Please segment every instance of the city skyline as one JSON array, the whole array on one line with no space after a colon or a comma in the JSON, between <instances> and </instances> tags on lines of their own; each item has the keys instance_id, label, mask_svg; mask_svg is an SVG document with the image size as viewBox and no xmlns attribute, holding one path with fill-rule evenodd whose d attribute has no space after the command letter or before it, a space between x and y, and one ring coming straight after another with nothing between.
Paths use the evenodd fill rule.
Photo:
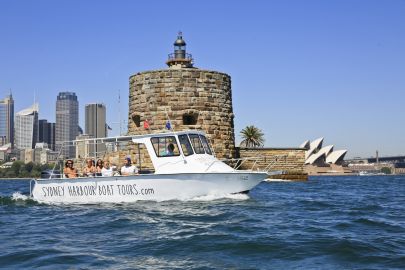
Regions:
<instances>
[{"instance_id":1,"label":"city skyline","mask_svg":"<svg viewBox=\"0 0 405 270\"><path fill-rule=\"evenodd\" d=\"M240 141L239 131L246 126L252 124L262 129L266 137L266 146L298 146L302 141L323 136L333 141L338 149L348 149L347 157L372 157L377 149L382 156L405 154L405 128L401 126L405 112L403 104L405 84L403 80L405 56L404 41L405 22L402 15L405 10L405 2L393 1L386 3L375 1L360 2L322 1L261 2L256 0L250 3L236 2L231 5L215 2L216 9L207 8L214 3L187 3L177 11L194 9L202 11L197 14L183 13L183 20L163 21L168 10L174 9L169 3L159 2L157 10L153 4L123 1L118 4L100 0L96 5L74 1L54 3L47 1L31 4L28 0L24 6L12 2L0 4L0 22L7 27L0 29L0 37L5 41L0 46L1 95L5 96L12 88L17 111L31 104L35 97L42 104L40 117L54 123L53 103L58 92L66 90L76 92L83 104L96 102L105 103L109 110L107 121L113 129L112 135L119 135L119 119L128 119L128 77L138 72L165 68L164 62L172 49L173 36L181 29L195 60L195 66L202 69L217 70L231 74L235 117L235 134L237 145ZM131 10L154 10L153 14L132 16ZM84 106L80 106L80 126L84 127ZM118 105L118 90L121 98L121 109ZM206 20L205 13L211 13L210 20Z\"/></svg>"}]
</instances>

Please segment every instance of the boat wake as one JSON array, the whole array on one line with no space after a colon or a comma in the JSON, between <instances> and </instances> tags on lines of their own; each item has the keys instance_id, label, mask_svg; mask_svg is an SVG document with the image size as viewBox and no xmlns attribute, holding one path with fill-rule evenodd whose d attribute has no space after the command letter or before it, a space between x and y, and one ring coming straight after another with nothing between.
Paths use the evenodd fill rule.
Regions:
<instances>
[{"instance_id":1,"label":"boat wake","mask_svg":"<svg viewBox=\"0 0 405 270\"><path fill-rule=\"evenodd\" d=\"M15 192L10 196L5 196L7 197L0 196L0 205L28 205L37 204L37 202L28 196L20 193L21 192Z\"/></svg>"},{"instance_id":2,"label":"boat wake","mask_svg":"<svg viewBox=\"0 0 405 270\"><path fill-rule=\"evenodd\" d=\"M225 199L238 200L242 201L250 199L250 197L246 194L238 193L236 194L209 194L204 196L196 197L186 200L189 201L211 201Z\"/></svg>"},{"instance_id":3,"label":"boat wake","mask_svg":"<svg viewBox=\"0 0 405 270\"><path fill-rule=\"evenodd\" d=\"M15 201L21 200L19 201L25 201L31 199L29 196L22 194L19 192L14 192L12 195L11 199Z\"/></svg>"}]
</instances>

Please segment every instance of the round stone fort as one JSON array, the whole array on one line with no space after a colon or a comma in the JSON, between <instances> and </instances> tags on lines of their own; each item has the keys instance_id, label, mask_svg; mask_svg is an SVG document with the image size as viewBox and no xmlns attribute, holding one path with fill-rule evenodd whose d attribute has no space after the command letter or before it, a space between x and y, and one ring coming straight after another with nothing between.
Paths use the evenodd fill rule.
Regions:
<instances>
[{"instance_id":1,"label":"round stone fort","mask_svg":"<svg viewBox=\"0 0 405 270\"><path fill-rule=\"evenodd\" d=\"M132 135L163 132L170 132L165 128L169 120L173 131L191 130L196 129L205 131L211 143L218 158L230 158L235 157L234 118L232 103L231 77L224 73L214 71L198 69L193 66L193 59L191 55L186 53L186 44L180 32L174 44L174 53L170 54L166 63L169 67L166 69L141 72L130 76L129 99L129 110L128 133Z\"/></svg>"}]
</instances>

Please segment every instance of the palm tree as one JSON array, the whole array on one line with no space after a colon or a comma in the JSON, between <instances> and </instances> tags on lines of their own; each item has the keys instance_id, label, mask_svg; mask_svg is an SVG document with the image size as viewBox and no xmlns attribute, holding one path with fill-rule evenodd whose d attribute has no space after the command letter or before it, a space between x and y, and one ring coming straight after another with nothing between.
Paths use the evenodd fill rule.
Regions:
<instances>
[{"instance_id":1,"label":"palm tree","mask_svg":"<svg viewBox=\"0 0 405 270\"><path fill-rule=\"evenodd\" d=\"M263 147L265 139L264 138L264 133L258 128L252 125L244 128L240 133L241 136L243 140L240 145L240 146L247 147Z\"/></svg>"}]
</instances>

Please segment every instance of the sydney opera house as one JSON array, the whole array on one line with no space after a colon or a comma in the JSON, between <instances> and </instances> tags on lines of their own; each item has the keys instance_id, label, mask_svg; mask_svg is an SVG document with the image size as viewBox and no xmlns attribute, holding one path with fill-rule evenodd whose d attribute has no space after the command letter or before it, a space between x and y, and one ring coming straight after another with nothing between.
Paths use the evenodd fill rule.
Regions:
<instances>
[{"instance_id":1,"label":"sydney opera house","mask_svg":"<svg viewBox=\"0 0 405 270\"><path fill-rule=\"evenodd\" d=\"M300 145L300 148L304 148L308 150L305 153L305 170L309 175L318 174L340 174L348 173L352 172L342 165L345 156L348 150L335 150L333 145L322 146L323 144L324 138L319 138L312 141L306 141Z\"/></svg>"}]
</instances>

